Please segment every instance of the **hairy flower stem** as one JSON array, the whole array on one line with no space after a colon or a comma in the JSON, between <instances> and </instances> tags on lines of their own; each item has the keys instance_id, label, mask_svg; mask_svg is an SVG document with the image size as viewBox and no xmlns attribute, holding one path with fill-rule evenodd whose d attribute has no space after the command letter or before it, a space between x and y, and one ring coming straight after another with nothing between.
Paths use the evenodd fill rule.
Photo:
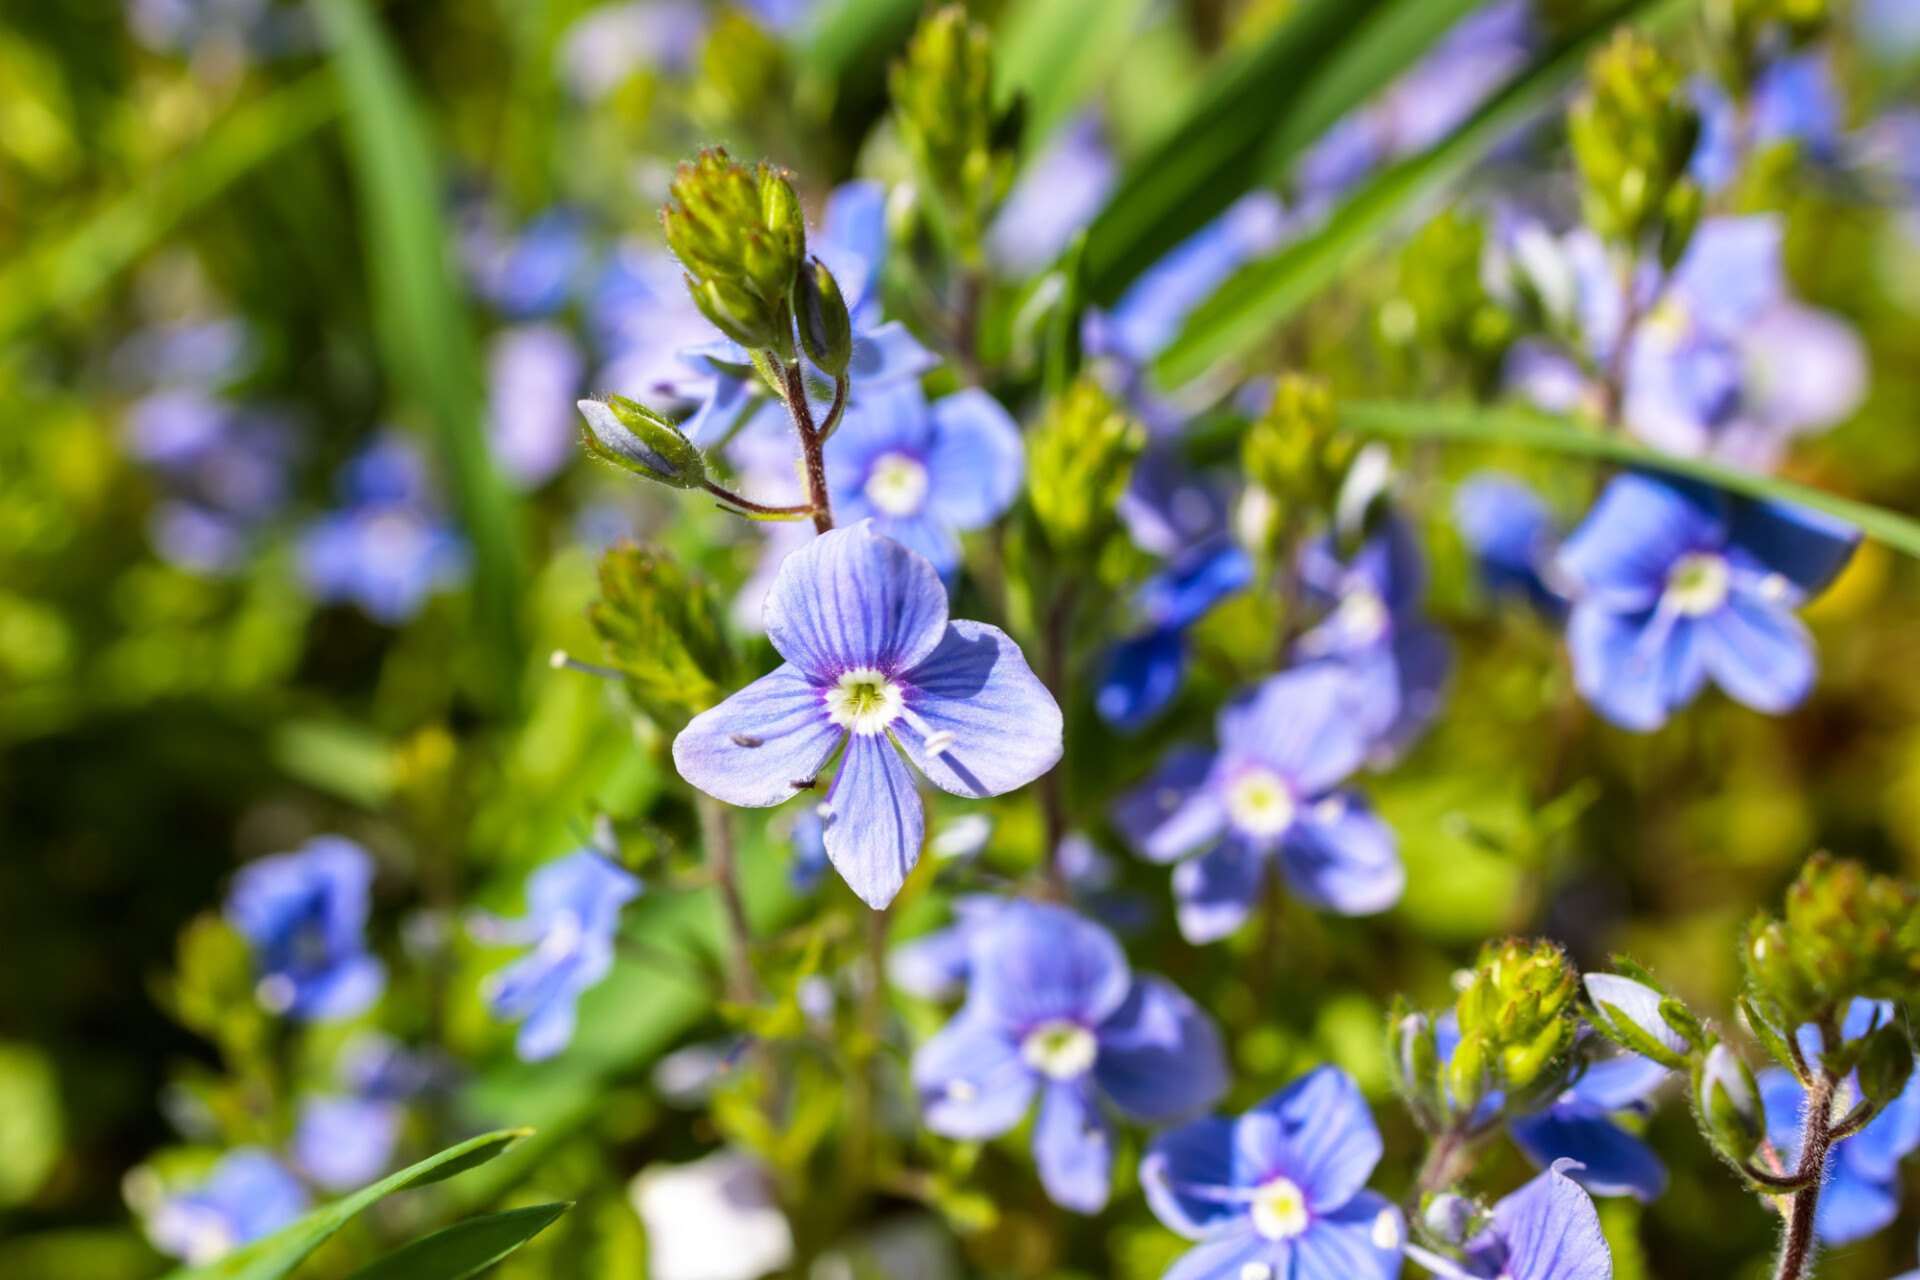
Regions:
<instances>
[{"instance_id":1,"label":"hairy flower stem","mask_svg":"<svg viewBox=\"0 0 1920 1280\"><path fill-rule=\"evenodd\" d=\"M727 987L729 1000L744 1004L756 1002L762 993L752 959L750 927L739 887L731 818L721 803L702 792L696 792L698 814L703 842L721 906L721 922L726 943Z\"/></svg>"},{"instance_id":2,"label":"hairy flower stem","mask_svg":"<svg viewBox=\"0 0 1920 1280\"><path fill-rule=\"evenodd\" d=\"M1425 1196L1442 1192L1460 1182L1472 1168L1470 1136L1460 1127L1452 1127L1438 1135L1430 1148L1417 1179L1414 1198L1415 1208Z\"/></svg>"},{"instance_id":3,"label":"hairy flower stem","mask_svg":"<svg viewBox=\"0 0 1920 1280\"><path fill-rule=\"evenodd\" d=\"M812 503L788 506L768 506L754 502L710 480L702 481L701 487L728 506L750 514L781 518L798 518L816 515L816 509Z\"/></svg>"},{"instance_id":4,"label":"hairy flower stem","mask_svg":"<svg viewBox=\"0 0 1920 1280\"><path fill-rule=\"evenodd\" d=\"M1809 1087L1804 1115L1801 1154L1795 1177L1805 1184L1791 1196L1786 1213L1787 1221L1775 1280L1804 1280L1810 1273L1815 1251L1815 1225L1821 1191L1826 1171L1826 1162L1836 1136L1831 1113L1836 1084L1833 1074L1823 1068Z\"/></svg>"},{"instance_id":5,"label":"hairy flower stem","mask_svg":"<svg viewBox=\"0 0 1920 1280\"><path fill-rule=\"evenodd\" d=\"M844 375L836 380L834 401L824 422L816 427L807 398L804 373L799 362L788 365L770 350L762 355L783 376L782 397L801 443L803 461L816 531L822 534L835 528L824 465L824 443L845 410L849 385Z\"/></svg>"}]
</instances>

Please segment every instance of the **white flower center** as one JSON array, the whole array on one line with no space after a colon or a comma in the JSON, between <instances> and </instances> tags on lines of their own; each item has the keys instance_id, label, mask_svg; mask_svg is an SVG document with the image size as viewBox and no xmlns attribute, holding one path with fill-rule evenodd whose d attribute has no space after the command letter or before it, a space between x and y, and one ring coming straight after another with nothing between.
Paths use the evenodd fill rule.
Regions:
<instances>
[{"instance_id":1,"label":"white flower center","mask_svg":"<svg viewBox=\"0 0 1920 1280\"><path fill-rule=\"evenodd\" d=\"M1643 330L1651 336L1673 346L1679 346L1693 330L1693 319L1690 308L1679 298L1670 295L1658 303L1652 311L1642 322Z\"/></svg>"},{"instance_id":2,"label":"white flower center","mask_svg":"<svg viewBox=\"0 0 1920 1280\"><path fill-rule=\"evenodd\" d=\"M1284 1177L1276 1177L1255 1189L1251 1205L1252 1222L1257 1232L1266 1239L1277 1241L1291 1239L1305 1232L1309 1225L1309 1216L1304 1194L1296 1184Z\"/></svg>"},{"instance_id":3,"label":"white flower center","mask_svg":"<svg viewBox=\"0 0 1920 1280\"><path fill-rule=\"evenodd\" d=\"M1398 1250L1402 1244L1399 1220L1391 1209L1382 1209L1376 1218L1370 1233L1371 1240L1375 1247L1382 1250Z\"/></svg>"},{"instance_id":4,"label":"white flower center","mask_svg":"<svg viewBox=\"0 0 1920 1280\"><path fill-rule=\"evenodd\" d=\"M889 452L879 456L874 462L864 486L864 494L877 510L888 516L902 517L917 514L923 506L929 487L928 473L924 463L909 454L898 452Z\"/></svg>"},{"instance_id":5,"label":"white flower center","mask_svg":"<svg viewBox=\"0 0 1920 1280\"><path fill-rule=\"evenodd\" d=\"M1373 590L1360 589L1349 592L1342 598L1335 615L1340 628L1353 645L1369 645L1379 640L1388 630L1391 620L1390 612L1381 597Z\"/></svg>"},{"instance_id":6,"label":"white flower center","mask_svg":"<svg viewBox=\"0 0 1920 1280\"><path fill-rule=\"evenodd\" d=\"M1238 829L1247 834L1268 837L1279 835L1292 825L1296 816L1296 803L1291 790L1284 780L1268 769L1254 767L1237 776L1227 789L1226 804L1231 820Z\"/></svg>"},{"instance_id":7,"label":"white flower center","mask_svg":"<svg viewBox=\"0 0 1920 1280\"><path fill-rule=\"evenodd\" d=\"M877 670L869 668L858 668L843 673L835 686L828 689L825 696L825 705L831 722L849 729L855 734L874 735L884 732L901 714L904 707L903 696L899 686Z\"/></svg>"},{"instance_id":8,"label":"white flower center","mask_svg":"<svg viewBox=\"0 0 1920 1280\"><path fill-rule=\"evenodd\" d=\"M1691 553L1680 558L1669 573L1665 596L1677 613L1687 617L1700 617L1718 611L1728 598L1731 574L1726 558L1710 553Z\"/></svg>"},{"instance_id":9,"label":"white flower center","mask_svg":"<svg viewBox=\"0 0 1920 1280\"><path fill-rule=\"evenodd\" d=\"M1237 1276L1237 1280L1273 1280L1274 1271L1271 1265L1264 1262L1254 1261L1243 1264Z\"/></svg>"},{"instance_id":10,"label":"white flower center","mask_svg":"<svg viewBox=\"0 0 1920 1280\"><path fill-rule=\"evenodd\" d=\"M1093 1065L1098 1055L1097 1040L1087 1028L1067 1020L1055 1020L1043 1024L1027 1034L1021 1045L1022 1060L1030 1067L1054 1080L1071 1080L1084 1075Z\"/></svg>"}]
</instances>

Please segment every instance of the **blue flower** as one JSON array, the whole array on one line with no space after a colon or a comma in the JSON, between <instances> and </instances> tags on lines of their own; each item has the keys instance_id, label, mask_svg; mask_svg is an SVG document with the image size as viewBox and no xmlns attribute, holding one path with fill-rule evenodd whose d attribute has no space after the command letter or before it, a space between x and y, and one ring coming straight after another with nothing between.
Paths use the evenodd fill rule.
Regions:
<instances>
[{"instance_id":1,"label":"blue flower","mask_svg":"<svg viewBox=\"0 0 1920 1280\"><path fill-rule=\"evenodd\" d=\"M592 849L582 849L540 866L529 875L526 886L528 916L518 921L494 921L478 916L473 923L484 940L509 940L532 946L529 952L486 978L481 994L496 1019L521 1022L515 1049L524 1061L540 1061L558 1054L574 1037L578 996L603 980L611 970L621 908L641 892L639 880Z\"/></svg>"},{"instance_id":2,"label":"blue flower","mask_svg":"<svg viewBox=\"0 0 1920 1280\"><path fill-rule=\"evenodd\" d=\"M1543 614L1557 618L1565 612L1566 600L1550 582L1559 535L1553 514L1538 494L1521 480L1501 472L1480 471L1462 482L1454 492L1453 520L1474 560L1481 580L1492 593L1523 597Z\"/></svg>"},{"instance_id":3,"label":"blue flower","mask_svg":"<svg viewBox=\"0 0 1920 1280\"><path fill-rule=\"evenodd\" d=\"M695 718L673 743L674 760L682 778L723 802L761 808L814 792L820 774L838 752L842 759L824 802L825 846L836 869L861 898L878 909L892 900L917 860L924 837L924 810L903 754L938 787L952 794L982 799L1021 787L1052 768L1062 753L1062 715L1012 640L995 626L949 619L947 592L931 562L863 524L820 535L785 559L766 599L767 638L786 661L772 673Z\"/></svg>"},{"instance_id":4,"label":"blue flower","mask_svg":"<svg viewBox=\"0 0 1920 1280\"><path fill-rule=\"evenodd\" d=\"M1575 1162L1568 1175L1596 1196L1630 1195L1645 1202L1660 1196L1668 1178L1663 1164L1648 1145L1614 1121L1618 1113L1644 1111L1647 1097L1667 1078L1668 1069L1642 1056L1627 1055L1592 1063L1574 1085L1540 1111L1510 1120L1508 1130L1516 1145L1538 1167L1557 1170L1566 1159Z\"/></svg>"},{"instance_id":5,"label":"blue flower","mask_svg":"<svg viewBox=\"0 0 1920 1280\"><path fill-rule=\"evenodd\" d=\"M1363 762L1368 743L1348 677L1331 664L1318 664L1277 675L1221 710L1217 726L1220 750L1213 754L1191 748L1176 748L1144 784L1116 804L1114 826L1138 853L1158 863L1181 860L1172 877L1182 935L1197 944L1217 940L1237 931L1259 897L1271 862L1295 893L1316 906L1347 915L1374 914L1397 903L1405 883L1393 833L1354 792L1335 788Z\"/></svg>"},{"instance_id":6,"label":"blue flower","mask_svg":"<svg viewBox=\"0 0 1920 1280\"><path fill-rule=\"evenodd\" d=\"M1346 562L1341 560L1330 537L1309 544L1301 558L1302 584L1331 607L1325 617L1296 643L1296 656L1307 661L1331 660L1351 675L1357 712L1369 739L1369 756L1387 760L1405 751L1438 714L1452 656L1444 636L1420 616L1426 585L1424 561L1411 531L1396 517L1388 517Z\"/></svg>"},{"instance_id":7,"label":"blue flower","mask_svg":"<svg viewBox=\"0 0 1920 1280\"><path fill-rule=\"evenodd\" d=\"M1837 157L1844 128L1844 107L1833 79L1830 59L1824 52L1815 51L1774 61L1760 71L1745 111L1718 85L1704 81L1694 85L1694 97L1701 110L1701 137L1689 167L1693 175L1710 194L1722 191L1736 180L1747 151L1790 142L1816 162L1832 163Z\"/></svg>"},{"instance_id":8,"label":"blue flower","mask_svg":"<svg viewBox=\"0 0 1920 1280\"><path fill-rule=\"evenodd\" d=\"M566 331L550 323L509 327L494 335L489 344L487 430L492 454L507 479L520 488L535 488L557 473L574 455L578 438L574 415L585 367L584 356Z\"/></svg>"},{"instance_id":9,"label":"blue flower","mask_svg":"<svg viewBox=\"0 0 1920 1280\"><path fill-rule=\"evenodd\" d=\"M1902 1094L1860 1133L1836 1143L1829 1156L1827 1180L1817 1208L1816 1231L1822 1242L1837 1246L1866 1238L1891 1225L1898 1216L1901 1196L1900 1160L1920 1146L1920 1076L1918 1072ZM1797 1165L1801 1142L1802 1115L1806 1101L1806 1089L1784 1068L1771 1068L1758 1074L1769 1139L1789 1170Z\"/></svg>"},{"instance_id":10,"label":"blue flower","mask_svg":"<svg viewBox=\"0 0 1920 1280\"><path fill-rule=\"evenodd\" d=\"M927 558L944 578L957 572L961 558L960 533L984 527L1005 512L1019 491L1024 473L1024 445L1017 425L996 399L980 389L964 389L929 405L915 380L907 380L866 393L847 413L825 450L828 482L836 516L846 524L871 519L875 531L898 541Z\"/></svg>"},{"instance_id":11,"label":"blue flower","mask_svg":"<svg viewBox=\"0 0 1920 1280\"><path fill-rule=\"evenodd\" d=\"M1865 0L1854 9L1860 36L1860 47L1865 54L1880 60L1895 62L1910 58L1920 52L1920 11L1907 0Z\"/></svg>"},{"instance_id":12,"label":"blue flower","mask_svg":"<svg viewBox=\"0 0 1920 1280\"><path fill-rule=\"evenodd\" d=\"M441 514L430 489L425 458L412 442L393 434L380 437L342 469L341 489L345 507L311 522L298 545L300 566L307 590L321 602L353 602L376 620L394 626L415 616L432 594L463 581L469 564L466 543Z\"/></svg>"},{"instance_id":13,"label":"blue flower","mask_svg":"<svg viewBox=\"0 0 1920 1280\"><path fill-rule=\"evenodd\" d=\"M1338 1068L1320 1067L1234 1120L1207 1117L1156 1138L1141 1165L1140 1178L1151 1208L1163 1223L1182 1235L1202 1242L1167 1270L1164 1280L1390 1280L1400 1274L1405 1228L1399 1212L1386 1198L1364 1187L1382 1153L1381 1139L1356 1083Z\"/></svg>"},{"instance_id":14,"label":"blue flower","mask_svg":"<svg viewBox=\"0 0 1920 1280\"><path fill-rule=\"evenodd\" d=\"M1095 1213L1105 1206L1110 1190L1112 1135L1102 1102L1139 1121L1162 1122L1199 1110L1219 1098L1228 1084L1218 1030L1190 999L1163 978L1132 975L1120 946L1107 931L1056 905L1020 901L1009 904L971 936L967 1000L953 1020L915 1054L912 1072L930 1130L950 1137L976 1139L998 1136L1017 1126L1039 1096L1032 1148L1044 1187L1053 1201L1076 1212Z\"/></svg>"},{"instance_id":15,"label":"blue flower","mask_svg":"<svg viewBox=\"0 0 1920 1280\"><path fill-rule=\"evenodd\" d=\"M996 268L1015 279L1029 276L1055 263L1074 238L1100 212L1118 179L1118 165L1104 139L1099 119L1088 113L1062 126L1027 164L1005 200L987 236L987 248Z\"/></svg>"},{"instance_id":16,"label":"blue flower","mask_svg":"<svg viewBox=\"0 0 1920 1280\"><path fill-rule=\"evenodd\" d=\"M338 1092L311 1095L301 1101L289 1152L295 1163L312 1182L330 1191L341 1192L369 1183L390 1169L405 1117L405 1103L426 1087L432 1074L428 1065L390 1037L374 1032L359 1033L342 1049L334 1067Z\"/></svg>"},{"instance_id":17,"label":"blue flower","mask_svg":"<svg viewBox=\"0 0 1920 1280\"><path fill-rule=\"evenodd\" d=\"M1592 1201L1575 1180L1580 1171L1578 1163L1564 1159L1494 1206L1490 1225L1464 1245L1462 1260L1441 1257L1417 1246L1409 1246L1406 1254L1441 1280L1611 1280L1614 1273L1611 1253Z\"/></svg>"},{"instance_id":18,"label":"blue flower","mask_svg":"<svg viewBox=\"0 0 1920 1280\"><path fill-rule=\"evenodd\" d=\"M588 250L584 220L576 211L553 208L534 219L516 236L501 236L482 229L470 234L464 247L476 291L508 319L521 320L549 316L568 306L587 266Z\"/></svg>"},{"instance_id":19,"label":"blue flower","mask_svg":"<svg viewBox=\"0 0 1920 1280\"><path fill-rule=\"evenodd\" d=\"M243 567L258 530L278 511L287 496L289 464L296 444L288 423L277 415L223 398L200 386L187 385L158 390L132 404L123 430L130 455L149 466L162 479L165 496L149 514L148 539L161 557L182 570L209 575L229 574Z\"/></svg>"},{"instance_id":20,"label":"blue flower","mask_svg":"<svg viewBox=\"0 0 1920 1280\"><path fill-rule=\"evenodd\" d=\"M236 876L225 907L226 919L252 948L259 1002L269 1011L303 1021L330 1021L353 1017L371 1006L384 988L385 972L381 962L367 952L363 934L369 911L369 891L374 872L372 859L358 844L339 836L321 836L308 841L299 851L266 856L244 866Z\"/></svg>"},{"instance_id":21,"label":"blue flower","mask_svg":"<svg viewBox=\"0 0 1920 1280\"><path fill-rule=\"evenodd\" d=\"M146 1232L156 1248L191 1265L210 1263L245 1244L271 1234L297 1220L309 1206L308 1194L296 1178L270 1153L259 1147L238 1147L223 1155L197 1189L166 1199L146 1221Z\"/></svg>"},{"instance_id":22,"label":"blue flower","mask_svg":"<svg viewBox=\"0 0 1920 1280\"><path fill-rule=\"evenodd\" d=\"M1845 564L1858 540L1858 531L1810 510L1740 501L1692 484L1632 474L1614 479L1560 552L1558 567L1574 599L1567 632L1577 688L1606 718L1626 728L1650 732L1697 696L1709 677L1737 702L1776 715L1797 706L1809 693L1816 674L1812 642L1793 610L1824 588Z\"/></svg>"},{"instance_id":23,"label":"blue flower","mask_svg":"<svg viewBox=\"0 0 1920 1280\"><path fill-rule=\"evenodd\" d=\"M814 893L830 864L824 840L824 823L815 809L803 808L794 821L790 837L793 857L789 870L789 884L795 893L805 895Z\"/></svg>"}]
</instances>

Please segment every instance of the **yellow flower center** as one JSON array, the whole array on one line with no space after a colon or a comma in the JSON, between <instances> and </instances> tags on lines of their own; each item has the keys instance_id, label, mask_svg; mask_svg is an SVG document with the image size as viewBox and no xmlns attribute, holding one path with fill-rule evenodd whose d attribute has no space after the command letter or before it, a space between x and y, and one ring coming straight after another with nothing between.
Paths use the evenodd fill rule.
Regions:
<instances>
[{"instance_id":1,"label":"yellow flower center","mask_svg":"<svg viewBox=\"0 0 1920 1280\"><path fill-rule=\"evenodd\" d=\"M1277 1177L1257 1187L1251 1205L1252 1221L1257 1233L1270 1240L1287 1240L1302 1234L1309 1227L1309 1216L1304 1194L1296 1184L1284 1177Z\"/></svg>"},{"instance_id":2,"label":"yellow flower center","mask_svg":"<svg viewBox=\"0 0 1920 1280\"><path fill-rule=\"evenodd\" d=\"M1276 836L1289 828L1296 818L1296 803L1290 788L1279 776L1267 769L1255 768L1242 773L1228 786L1226 803L1231 820L1240 831L1256 836Z\"/></svg>"}]
</instances>

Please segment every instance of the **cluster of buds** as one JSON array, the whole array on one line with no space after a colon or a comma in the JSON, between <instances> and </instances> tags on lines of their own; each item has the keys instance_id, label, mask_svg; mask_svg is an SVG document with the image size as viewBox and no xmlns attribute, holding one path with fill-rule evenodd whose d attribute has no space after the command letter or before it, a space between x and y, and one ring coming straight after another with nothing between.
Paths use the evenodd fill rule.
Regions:
<instances>
[{"instance_id":1,"label":"cluster of buds","mask_svg":"<svg viewBox=\"0 0 1920 1280\"><path fill-rule=\"evenodd\" d=\"M1461 1037L1449 1067L1449 1085L1456 1105L1469 1113L1494 1091L1506 1095L1509 1106L1522 1110L1563 1090L1577 1028L1576 1007L1579 983L1573 967L1559 947L1553 943L1510 940L1485 946L1472 976L1454 1005Z\"/></svg>"},{"instance_id":2,"label":"cluster of buds","mask_svg":"<svg viewBox=\"0 0 1920 1280\"><path fill-rule=\"evenodd\" d=\"M1518 334L1515 316L1490 295L1484 277L1487 238L1485 226L1478 220L1451 209L1428 223L1411 241L1401 259L1399 295L1382 306L1380 325L1384 338L1417 359L1439 354L1469 371L1475 391L1486 396L1497 390L1503 359Z\"/></svg>"},{"instance_id":3,"label":"cluster of buds","mask_svg":"<svg viewBox=\"0 0 1920 1280\"><path fill-rule=\"evenodd\" d=\"M1323 380L1289 373L1277 379L1267 411L1251 425L1242 441L1242 465L1250 481L1273 500L1277 509L1317 510L1331 506L1355 452L1355 441L1337 432L1336 406L1331 390Z\"/></svg>"},{"instance_id":4,"label":"cluster of buds","mask_svg":"<svg viewBox=\"0 0 1920 1280\"><path fill-rule=\"evenodd\" d=\"M1583 179L1583 200L1588 223L1602 235L1635 251L1654 247L1669 267L1680 259L1703 207L1700 189L1687 174L1702 124L1689 96L1683 69L1648 40L1623 27L1590 61L1587 89L1571 110L1569 124L1572 145Z\"/></svg>"},{"instance_id":5,"label":"cluster of buds","mask_svg":"<svg viewBox=\"0 0 1920 1280\"><path fill-rule=\"evenodd\" d=\"M1888 877L1870 874L1859 863L1819 854L1810 859L1787 893L1783 917L1758 916L1748 927L1743 951L1749 999L1764 1019L1783 1030L1809 1024L1829 1029L1840 1024L1852 999L1908 1001L1920 997L1920 900L1913 888Z\"/></svg>"},{"instance_id":6,"label":"cluster of buds","mask_svg":"<svg viewBox=\"0 0 1920 1280\"><path fill-rule=\"evenodd\" d=\"M687 572L670 554L624 542L606 553L600 565L600 596L588 613L607 660L620 675L631 698L658 725L672 730L720 701L735 682L734 657L727 638L724 603L712 583Z\"/></svg>"},{"instance_id":7,"label":"cluster of buds","mask_svg":"<svg viewBox=\"0 0 1920 1280\"><path fill-rule=\"evenodd\" d=\"M1095 561L1110 535L1118 529L1117 507L1130 482L1134 462L1145 442L1145 429L1089 377L1084 376L1049 404L1045 415L1027 435L1030 507L1046 546L1060 565L1079 572Z\"/></svg>"},{"instance_id":8,"label":"cluster of buds","mask_svg":"<svg viewBox=\"0 0 1920 1280\"><path fill-rule=\"evenodd\" d=\"M1024 113L1019 102L997 114L991 101L994 81L990 31L969 18L963 5L949 4L926 16L910 42L905 58L892 67L890 85L900 139L933 197L963 260L977 259L984 230L1011 182Z\"/></svg>"}]
</instances>

